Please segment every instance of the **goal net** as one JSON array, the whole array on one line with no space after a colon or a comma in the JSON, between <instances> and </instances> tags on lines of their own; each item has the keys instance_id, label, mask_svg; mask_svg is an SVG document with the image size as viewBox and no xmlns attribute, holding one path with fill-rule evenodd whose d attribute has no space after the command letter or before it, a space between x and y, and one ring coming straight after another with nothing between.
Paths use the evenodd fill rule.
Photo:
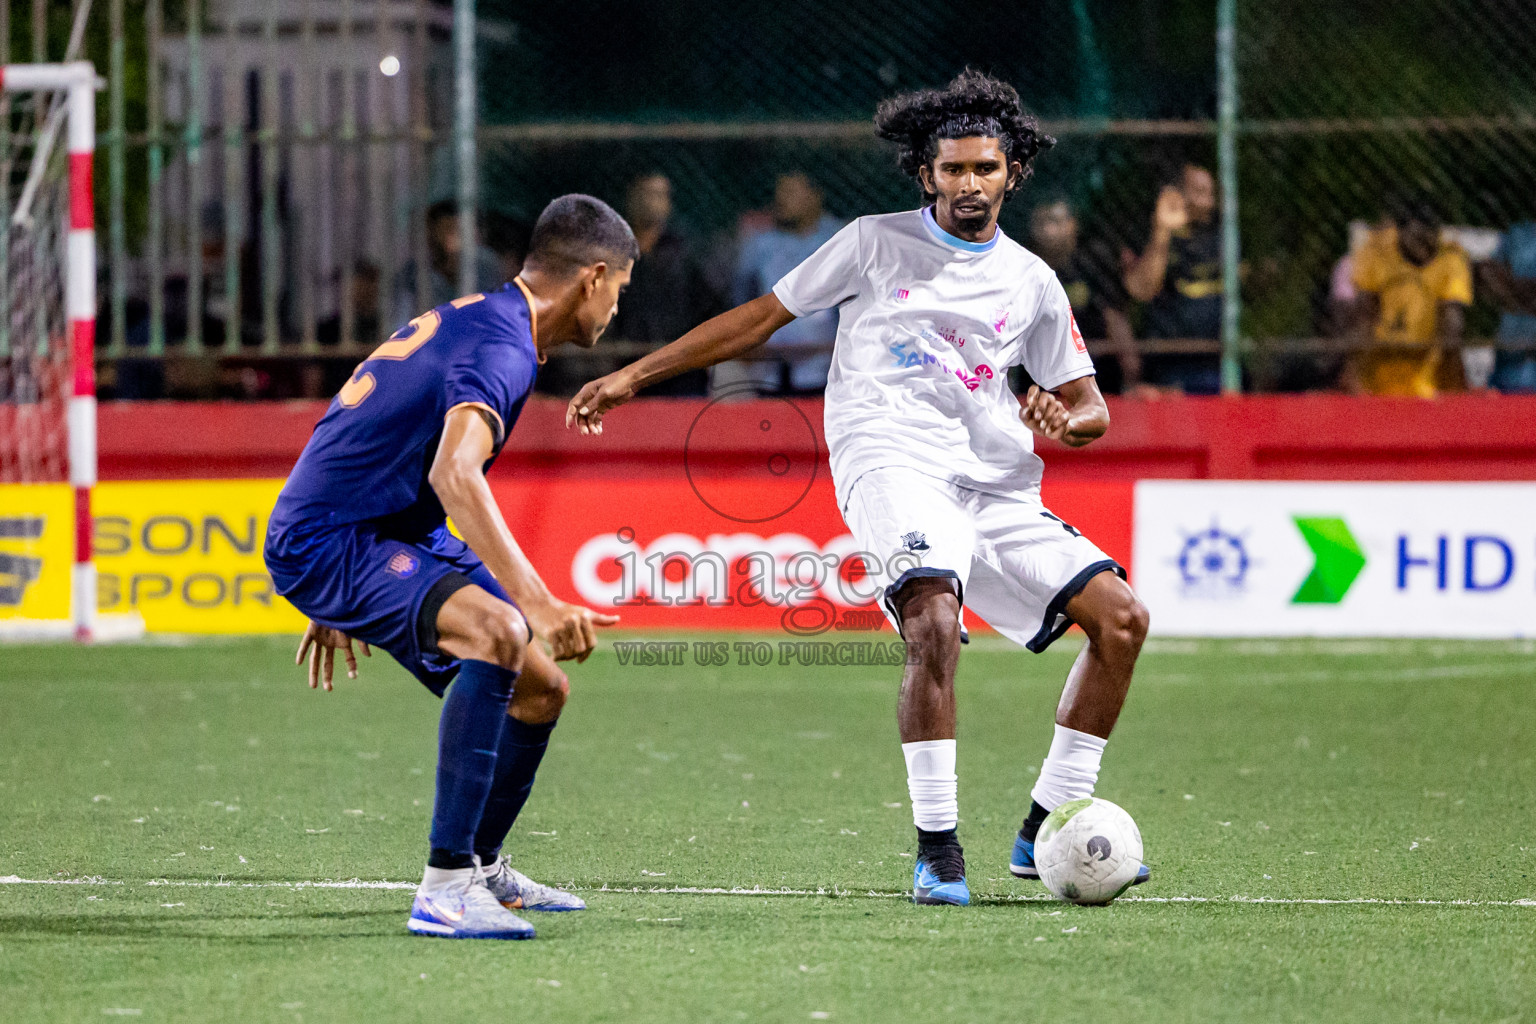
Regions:
<instances>
[{"instance_id":1,"label":"goal net","mask_svg":"<svg viewBox=\"0 0 1536 1024\"><path fill-rule=\"evenodd\" d=\"M0 637L47 635L90 639L97 635L96 582L92 559L91 491L96 479L94 369L95 263L91 165L94 140L95 71L88 61L59 64L9 65L0 68L0 326Z\"/></svg>"}]
</instances>

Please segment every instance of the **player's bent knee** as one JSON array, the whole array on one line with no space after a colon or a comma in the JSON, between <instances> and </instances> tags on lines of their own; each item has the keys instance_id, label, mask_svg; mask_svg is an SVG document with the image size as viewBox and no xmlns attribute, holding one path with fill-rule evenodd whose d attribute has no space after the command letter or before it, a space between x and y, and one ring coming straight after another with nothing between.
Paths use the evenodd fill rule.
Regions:
<instances>
[{"instance_id":1,"label":"player's bent knee","mask_svg":"<svg viewBox=\"0 0 1536 1024\"><path fill-rule=\"evenodd\" d=\"M1150 626L1150 613L1146 606L1138 599L1133 598L1130 614L1129 628L1138 652L1148 634Z\"/></svg>"},{"instance_id":2,"label":"player's bent knee","mask_svg":"<svg viewBox=\"0 0 1536 1024\"><path fill-rule=\"evenodd\" d=\"M545 721L553 720L559 716L568 700L570 687L568 679L562 671L546 689L541 700L541 710Z\"/></svg>"},{"instance_id":3,"label":"player's bent knee","mask_svg":"<svg viewBox=\"0 0 1536 1024\"><path fill-rule=\"evenodd\" d=\"M563 672L556 670L554 675L537 679L538 689L524 688L522 692L514 691L514 704L519 716L528 721L539 722L549 722L559 717L569 697L569 679ZM519 685L535 681L531 672L525 674Z\"/></svg>"},{"instance_id":4,"label":"player's bent knee","mask_svg":"<svg viewBox=\"0 0 1536 1024\"><path fill-rule=\"evenodd\" d=\"M1084 624L1085 630L1089 635L1090 641L1109 654L1134 658L1138 655L1149 629L1150 615L1144 604L1127 589L1123 599L1116 602L1102 613L1094 622Z\"/></svg>"},{"instance_id":5,"label":"player's bent knee","mask_svg":"<svg viewBox=\"0 0 1536 1024\"><path fill-rule=\"evenodd\" d=\"M502 602L484 610L477 625L479 647L483 654L483 660L489 661L511 671L518 672L522 670L525 658L528 632L525 621L516 608Z\"/></svg>"}]
</instances>

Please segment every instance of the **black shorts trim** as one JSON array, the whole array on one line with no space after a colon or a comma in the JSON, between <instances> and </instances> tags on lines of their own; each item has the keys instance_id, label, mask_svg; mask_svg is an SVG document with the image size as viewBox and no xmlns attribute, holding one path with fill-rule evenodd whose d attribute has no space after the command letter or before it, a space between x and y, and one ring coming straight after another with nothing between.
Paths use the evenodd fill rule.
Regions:
<instances>
[{"instance_id":1,"label":"black shorts trim","mask_svg":"<svg viewBox=\"0 0 1536 1024\"><path fill-rule=\"evenodd\" d=\"M423 654L442 654L437 645L439 639L436 622L439 612L448 599L463 588L475 585L468 576L455 571L448 573L434 583L423 599L417 616L416 629L418 647Z\"/></svg>"},{"instance_id":2,"label":"black shorts trim","mask_svg":"<svg viewBox=\"0 0 1536 1024\"><path fill-rule=\"evenodd\" d=\"M942 568L917 566L905 571L891 584L883 590L883 603L892 618L897 624L898 633L901 633L901 616L894 603L894 598L906 583L913 579L924 578L948 578L954 581L956 591L962 607L964 603L963 592L963 585L956 571ZM969 643L968 635L962 628L961 643Z\"/></svg>"},{"instance_id":3,"label":"black shorts trim","mask_svg":"<svg viewBox=\"0 0 1536 1024\"><path fill-rule=\"evenodd\" d=\"M1122 579L1127 579L1126 569L1112 559L1104 559L1092 563L1081 570L1050 600L1044 613L1040 629L1025 646L1031 653L1041 653L1070 628L1074 623L1065 613L1066 604L1081 592L1092 578L1103 572L1113 572ZM1058 617L1061 623L1056 624Z\"/></svg>"}]
</instances>

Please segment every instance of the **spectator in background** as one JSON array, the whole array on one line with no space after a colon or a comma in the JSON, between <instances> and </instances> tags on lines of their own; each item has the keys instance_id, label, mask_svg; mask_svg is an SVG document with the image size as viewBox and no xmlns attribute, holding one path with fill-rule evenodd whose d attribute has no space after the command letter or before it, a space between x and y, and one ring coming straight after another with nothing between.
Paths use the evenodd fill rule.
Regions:
<instances>
[{"instance_id":1,"label":"spectator in background","mask_svg":"<svg viewBox=\"0 0 1536 1024\"><path fill-rule=\"evenodd\" d=\"M625 213L641 250L628 286L607 335L622 341L656 344L668 343L726 308L724 298L708 281L693 240L674 224L671 181L661 173L648 173L634 180L626 196ZM699 395L707 390L707 373L699 370L665 382L658 394Z\"/></svg>"},{"instance_id":2,"label":"spectator in background","mask_svg":"<svg viewBox=\"0 0 1536 1024\"><path fill-rule=\"evenodd\" d=\"M426 218L429 250L428 295L417 295L417 268L414 259L407 261L396 274L392 289L393 328L402 325L421 313L460 296L458 278L462 247L458 222L458 207L454 200L441 200L428 207ZM501 265L495 252L481 244L475 254L474 288L478 290L489 290L504 282Z\"/></svg>"},{"instance_id":3,"label":"spectator in background","mask_svg":"<svg viewBox=\"0 0 1536 1024\"><path fill-rule=\"evenodd\" d=\"M1154 209L1149 240L1142 253L1126 269L1123 280L1128 295L1146 304L1146 325L1148 338L1216 340L1221 336L1223 285L1220 232L1215 215L1217 208L1215 182L1208 169L1188 163L1181 170L1178 182L1162 188ZM1206 396L1220 391L1220 355L1216 354L1143 355L1142 378L1148 383Z\"/></svg>"},{"instance_id":4,"label":"spectator in background","mask_svg":"<svg viewBox=\"0 0 1536 1024\"><path fill-rule=\"evenodd\" d=\"M1030 249L1050 266L1065 290L1078 328L1087 340L1107 340L1115 362L1096 360L1100 389L1108 393L1121 393L1135 388L1141 381L1141 360L1126 312L1127 298L1118 276L1118 255L1079 246L1079 223L1067 198L1052 197L1033 208L1030 223Z\"/></svg>"},{"instance_id":5,"label":"spectator in background","mask_svg":"<svg viewBox=\"0 0 1536 1024\"><path fill-rule=\"evenodd\" d=\"M527 221L496 211L487 210L483 216L483 242L496 256L500 264L499 277L501 282L510 281L520 273L531 241L532 225Z\"/></svg>"},{"instance_id":6,"label":"spectator in background","mask_svg":"<svg viewBox=\"0 0 1536 1024\"><path fill-rule=\"evenodd\" d=\"M353 314L353 342L370 347L379 343L393 326L386 330L379 322L380 273L378 266L368 259L359 259L352 265L350 282ZM338 311L317 321L316 334L318 342L323 345L335 345L341 340L341 315ZM339 297L343 293L338 286L336 293Z\"/></svg>"},{"instance_id":7,"label":"spectator in background","mask_svg":"<svg viewBox=\"0 0 1536 1024\"><path fill-rule=\"evenodd\" d=\"M1503 235L1492 259L1480 265L1480 285L1486 288L1488 297L1502 310L1498 330L1499 351L1496 358L1492 381L1494 387L1503 392L1536 393L1536 222L1527 221L1512 225Z\"/></svg>"},{"instance_id":8,"label":"spectator in background","mask_svg":"<svg viewBox=\"0 0 1536 1024\"><path fill-rule=\"evenodd\" d=\"M1364 347L1355 358L1352 374L1354 388L1368 394L1432 398L1441 390L1460 389L1461 360L1442 358L1445 351L1458 351L1463 334L1466 308L1472 303L1472 279L1469 259L1461 246L1440 240L1440 220L1430 204L1417 200L1401 203L1393 216L1394 230L1376 233L1355 255L1353 281L1358 294L1354 333Z\"/></svg>"},{"instance_id":9,"label":"spectator in background","mask_svg":"<svg viewBox=\"0 0 1536 1024\"><path fill-rule=\"evenodd\" d=\"M692 240L672 223L672 182L664 175L652 172L635 180L627 194L625 212L641 251L622 302L607 334L620 340L650 343L669 343L725 308L723 299L708 286Z\"/></svg>"},{"instance_id":10,"label":"spectator in background","mask_svg":"<svg viewBox=\"0 0 1536 1024\"><path fill-rule=\"evenodd\" d=\"M779 279L817 250L839 230L843 223L823 211L821 190L804 173L794 172L778 177L773 204L773 228L745 239L739 256L733 281L731 301L739 305L767 293ZM750 385L760 394L819 394L825 387L838 324L836 310L826 310L795 320L771 336L753 360L732 361L714 366L711 381L714 392Z\"/></svg>"}]
</instances>

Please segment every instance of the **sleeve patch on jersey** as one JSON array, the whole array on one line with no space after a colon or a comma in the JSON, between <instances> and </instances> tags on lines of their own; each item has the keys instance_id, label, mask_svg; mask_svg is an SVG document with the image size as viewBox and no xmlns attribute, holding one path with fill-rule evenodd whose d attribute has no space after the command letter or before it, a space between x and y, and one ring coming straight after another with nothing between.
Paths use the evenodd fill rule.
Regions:
<instances>
[{"instance_id":1,"label":"sleeve patch on jersey","mask_svg":"<svg viewBox=\"0 0 1536 1024\"><path fill-rule=\"evenodd\" d=\"M1086 353L1087 349L1084 339L1073 314L1069 313L1071 332L1073 343L1076 350L1080 353Z\"/></svg>"},{"instance_id":2,"label":"sleeve patch on jersey","mask_svg":"<svg viewBox=\"0 0 1536 1024\"><path fill-rule=\"evenodd\" d=\"M499 445L505 437L505 429L503 419L496 411L486 404L477 402L461 402L449 408L445 414L445 419L455 411L462 408L470 408L475 409L494 419L493 433L495 442Z\"/></svg>"}]
</instances>

